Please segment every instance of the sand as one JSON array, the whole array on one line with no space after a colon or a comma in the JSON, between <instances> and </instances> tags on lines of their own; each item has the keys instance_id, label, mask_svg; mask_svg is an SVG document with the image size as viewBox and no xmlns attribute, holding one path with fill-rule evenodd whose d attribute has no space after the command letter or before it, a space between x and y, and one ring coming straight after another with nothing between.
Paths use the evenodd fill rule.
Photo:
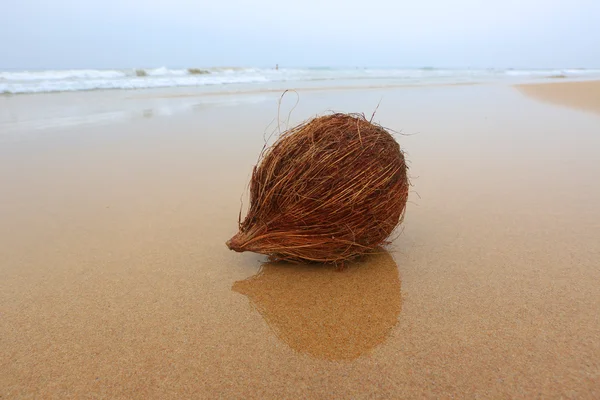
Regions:
<instances>
[{"instance_id":1,"label":"sand","mask_svg":"<svg viewBox=\"0 0 600 400\"><path fill-rule=\"evenodd\" d=\"M261 398L600 398L600 255L599 114L538 101L509 86L478 85L359 91L303 92L291 124L326 110L371 112L381 99L376 121L404 133L397 138L407 153L413 187L402 232L383 255L352 265L346 272L266 263L263 256L229 251L224 242L235 233L240 200L267 128L277 111L277 94L267 94L263 102L197 107L171 116L133 111L120 120L33 124L23 118L0 135L0 398L108 398L112 399ZM30 115L26 105L70 104L72 97L51 95L2 99L10 115ZM113 94L86 93L86 107L101 106ZM598 84L589 83L586 90L599 95ZM561 82L566 100L573 86ZM284 116L294 102L289 98L283 105ZM552 86L552 97L562 87Z\"/></svg>"},{"instance_id":2,"label":"sand","mask_svg":"<svg viewBox=\"0 0 600 400\"><path fill-rule=\"evenodd\" d=\"M233 290L246 296L280 339L296 351L316 358L330 360L352 360L383 343L397 323L401 308L400 282L397 265L390 253L384 252L350 264L342 274L332 266L314 265L299 266L292 264L267 262L262 266L258 274L233 285Z\"/></svg>"},{"instance_id":3,"label":"sand","mask_svg":"<svg viewBox=\"0 0 600 400\"><path fill-rule=\"evenodd\" d=\"M577 82L569 82L517 85L518 89L524 93L535 98L555 104L568 106L600 113L600 81L581 81Z\"/></svg>"}]
</instances>

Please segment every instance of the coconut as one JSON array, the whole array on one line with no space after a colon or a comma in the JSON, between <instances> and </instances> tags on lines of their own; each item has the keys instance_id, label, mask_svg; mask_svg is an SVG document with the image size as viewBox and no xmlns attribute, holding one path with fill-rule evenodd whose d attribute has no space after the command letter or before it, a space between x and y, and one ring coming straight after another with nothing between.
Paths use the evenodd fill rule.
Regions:
<instances>
[{"instance_id":1,"label":"coconut","mask_svg":"<svg viewBox=\"0 0 600 400\"><path fill-rule=\"evenodd\" d=\"M250 205L243 221L238 220L239 232L226 243L229 249L240 252L247 251L269 255L269 259L302 262L340 263L374 251L378 247L386 244L389 236L403 220L409 187L405 157L394 137L385 128L366 119L364 115L337 113L314 118L282 133L272 146L264 149L253 171L250 184Z\"/></svg>"}]
</instances>

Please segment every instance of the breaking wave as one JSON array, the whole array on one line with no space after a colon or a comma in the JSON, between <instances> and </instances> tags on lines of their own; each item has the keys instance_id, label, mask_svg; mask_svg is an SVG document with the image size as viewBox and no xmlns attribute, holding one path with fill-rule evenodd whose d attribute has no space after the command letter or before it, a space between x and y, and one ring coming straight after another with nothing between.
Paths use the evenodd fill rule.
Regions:
<instances>
[{"instance_id":1,"label":"breaking wave","mask_svg":"<svg viewBox=\"0 0 600 400\"><path fill-rule=\"evenodd\" d=\"M495 80L531 80L556 77L573 78L600 77L600 69L540 69L536 70L496 69L438 69L430 67L411 69L375 68L357 68L339 69L326 67L270 69L226 67L206 68L185 68L175 69L162 67L160 68L114 69L110 70L88 69L30 71L0 71L0 93L9 94L39 93L117 89L135 89L177 87L194 87L235 84L266 84L273 82L347 81L385 79L398 83L417 84L477 82Z\"/></svg>"}]
</instances>

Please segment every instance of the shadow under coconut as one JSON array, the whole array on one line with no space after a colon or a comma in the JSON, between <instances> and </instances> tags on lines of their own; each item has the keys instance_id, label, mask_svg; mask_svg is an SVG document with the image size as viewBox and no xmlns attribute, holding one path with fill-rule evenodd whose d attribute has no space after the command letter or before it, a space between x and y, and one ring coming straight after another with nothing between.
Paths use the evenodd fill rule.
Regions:
<instances>
[{"instance_id":1,"label":"shadow under coconut","mask_svg":"<svg viewBox=\"0 0 600 400\"><path fill-rule=\"evenodd\" d=\"M231 289L246 296L280 339L296 351L319 359L336 360L349 360L357 358L384 342L397 322L401 309L401 284L397 266L392 257L387 251L380 249L381 253L365 256L360 260L347 264L343 271L336 271L335 267L321 264L301 265L278 262L264 263L257 275L235 283Z\"/></svg>"}]
</instances>

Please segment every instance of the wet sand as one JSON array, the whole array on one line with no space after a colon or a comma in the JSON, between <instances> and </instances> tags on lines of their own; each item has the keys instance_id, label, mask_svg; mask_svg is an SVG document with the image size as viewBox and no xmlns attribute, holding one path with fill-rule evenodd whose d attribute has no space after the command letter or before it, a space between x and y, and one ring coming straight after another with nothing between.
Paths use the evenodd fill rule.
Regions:
<instances>
[{"instance_id":1,"label":"wet sand","mask_svg":"<svg viewBox=\"0 0 600 400\"><path fill-rule=\"evenodd\" d=\"M267 95L264 102L197 108L169 117L151 113L102 124L71 125L40 130L14 130L0 138L0 372L0 397L5 398L305 398L600 398L600 196L599 115L568 107L556 107L507 86L479 85L358 91L302 92L291 124L327 110L371 113L381 99L375 120L404 134L397 137L409 160L413 187L402 232L384 254L353 265L345 272L267 263L263 256L228 251L224 242L235 233L241 197L262 143L264 133L277 111L277 94ZM281 113L286 116L295 99L285 99ZM32 103L53 102L57 97L32 97ZM92 102L108 95L90 93L87 101ZM600 94L596 83L585 89Z\"/></svg>"}]
</instances>

